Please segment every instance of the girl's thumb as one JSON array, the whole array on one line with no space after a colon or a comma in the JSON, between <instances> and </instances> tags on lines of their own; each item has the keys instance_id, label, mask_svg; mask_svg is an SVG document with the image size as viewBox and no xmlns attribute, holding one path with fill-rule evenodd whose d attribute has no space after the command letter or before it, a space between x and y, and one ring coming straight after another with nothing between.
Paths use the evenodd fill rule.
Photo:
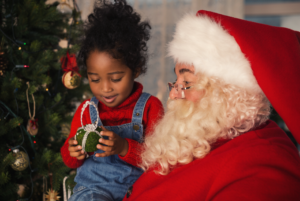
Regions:
<instances>
[{"instance_id":1,"label":"girl's thumb","mask_svg":"<svg viewBox=\"0 0 300 201\"><path fill-rule=\"evenodd\" d=\"M101 128L103 131L107 131L107 129L103 126L101 126Z\"/></svg>"}]
</instances>

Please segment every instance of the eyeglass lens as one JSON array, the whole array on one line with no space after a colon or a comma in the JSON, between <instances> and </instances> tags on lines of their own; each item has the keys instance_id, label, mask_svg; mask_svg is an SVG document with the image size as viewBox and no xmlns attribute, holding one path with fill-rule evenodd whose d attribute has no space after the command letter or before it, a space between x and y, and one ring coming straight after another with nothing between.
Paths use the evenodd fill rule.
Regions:
<instances>
[{"instance_id":1,"label":"eyeglass lens","mask_svg":"<svg viewBox=\"0 0 300 201\"><path fill-rule=\"evenodd\" d=\"M181 89L183 89L183 85L182 84L178 84L168 83L169 88L169 92L171 92L172 89L175 88L176 97L179 98L185 98L185 92L183 91L186 91Z\"/></svg>"}]
</instances>

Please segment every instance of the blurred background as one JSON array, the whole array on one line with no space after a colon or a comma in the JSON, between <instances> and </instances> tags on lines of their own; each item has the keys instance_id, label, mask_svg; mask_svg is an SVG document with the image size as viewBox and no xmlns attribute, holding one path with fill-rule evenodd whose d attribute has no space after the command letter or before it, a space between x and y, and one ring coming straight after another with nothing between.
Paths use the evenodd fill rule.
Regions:
<instances>
[{"instance_id":1,"label":"blurred background","mask_svg":"<svg viewBox=\"0 0 300 201\"><path fill-rule=\"evenodd\" d=\"M143 83L145 91L156 96L165 103L166 102L168 93L167 88L167 82L176 80L173 72L174 64L172 60L166 56L166 46L172 38L174 32L175 24L185 13L195 13L201 9L207 10L247 20L275 26L285 27L300 31L300 0L128 0L127 2L133 6L136 12L140 13L143 19L149 20L152 27L151 34L151 38L149 42L149 54L150 56L148 65L149 67L146 75L138 79L139 82ZM86 20L88 14L92 12L93 6L95 0L76 0L81 11L82 19Z\"/></svg>"},{"instance_id":2,"label":"blurred background","mask_svg":"<svg viewBox=\"0 0 300 201\"><path fill-rule=\"evenodd\" d=\"M61 159L60 148L70 133L70 123L77 108L82 101L92 97L86 77L86 72L77 69L76 56L79 49L79 40L83 33L83 25L92 10L96 0L0 0L1 15L0 20L0 140L0 200L10 201L23 200L51 201L58 200L67 200L71 193L75 171L65 166ZM168 97L167 83L175 81L174 62L166 55L167 45L172 39L176 22L186 13L195 13L201 9L269 25L289 28L300 32L300 0L126 0L142 16L143 20L148 20L152 26L150 39L148 43L149 49L148 72L144 75L139 77L137 81L142 83L145 91L160 99L165 107ZM300 151L299 146L278 114L273 110L271 117L287 134Z\"/></svg>"}]
</instances>

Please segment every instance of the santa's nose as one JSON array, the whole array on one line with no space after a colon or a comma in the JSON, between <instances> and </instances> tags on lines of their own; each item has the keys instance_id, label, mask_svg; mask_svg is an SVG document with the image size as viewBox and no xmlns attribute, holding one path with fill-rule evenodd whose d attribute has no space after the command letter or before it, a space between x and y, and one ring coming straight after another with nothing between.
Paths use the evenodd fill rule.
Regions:
<instances>
[{"instance_id":1,"label":"santa's nose","mask_svg":"<svg viewBox=\"0 0 300 201\"><path fill-rule=\"evenodd\" d=\"M180 88L182 87L178 87L177 90L174 86L174 89L173 87L169 94L169 97L172 99L181 99L185 98L185 96L184 91Z\"/></svg>"}]
</instances>

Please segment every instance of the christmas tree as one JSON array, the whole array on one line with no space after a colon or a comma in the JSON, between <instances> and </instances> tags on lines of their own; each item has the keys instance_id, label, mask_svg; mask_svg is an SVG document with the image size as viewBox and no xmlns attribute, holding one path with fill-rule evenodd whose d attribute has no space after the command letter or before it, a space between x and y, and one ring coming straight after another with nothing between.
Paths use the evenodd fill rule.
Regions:
<instances>
[{"instance_id":1,"label":"christmas tree","mask_svg":"<svg viewBox=\"0 0 300 201\"><path fill-rule=\"evenodd\" d=\"M10 201L21 200L59 200L62 194L62 181L71 170L64 165L60 153L60 148L64 142L65 138L64 134L68 135L68 130L75 107L74 102L80 101L84 98L83 94L88 90L88 85L83 83L83 73L78 71L75 55L78 50L78 39L81 35L82 22L80 18L80 13L74 0L71 6L64 2L49 4L44 0L0 0L1 6L0 32L1 36L0 53L0 200ZM60 40L65 40L67 44L66 49L59 46ZM49 198L52 191L54 196Z\"/></svg>"}]
</instances>

